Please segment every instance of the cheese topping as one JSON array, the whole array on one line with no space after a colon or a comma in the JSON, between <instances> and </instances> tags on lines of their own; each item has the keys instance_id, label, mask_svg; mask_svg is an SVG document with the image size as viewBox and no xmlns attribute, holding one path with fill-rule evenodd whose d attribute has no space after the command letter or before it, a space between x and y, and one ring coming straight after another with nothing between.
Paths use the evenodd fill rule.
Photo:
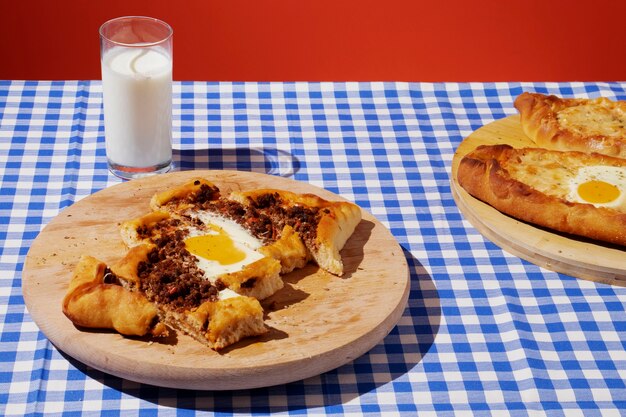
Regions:
<instances>
[{"instance_id":1,"label":"cheese topping","mask_svg":"<svg viewBox=\"0 0 626 417\"><path fill-rule=\"evenodd\" d=\"M626 137L626 114L620 109L602 105L598 103L587 104L566 108L557 112L557 118L560 126L583 135L603 135L609 137Z\"/></svg>"},{"instance_id":2,"label":"cheese topping","mask_svg":"<svg viewBox=\"0 0 626 417\"><path fill-rule=\"evenodd\" d=\"M545 194L557 197L567 201L592 204L598 207L609 207L622 212L626 212L626 166L588 165L583 161L579 161L574 158L559 158L557 154L547 154L527 152L518 152L516 157L502 162L503 168L507 170L512 178L528 185Z\"/></svg>"}]
</instances>

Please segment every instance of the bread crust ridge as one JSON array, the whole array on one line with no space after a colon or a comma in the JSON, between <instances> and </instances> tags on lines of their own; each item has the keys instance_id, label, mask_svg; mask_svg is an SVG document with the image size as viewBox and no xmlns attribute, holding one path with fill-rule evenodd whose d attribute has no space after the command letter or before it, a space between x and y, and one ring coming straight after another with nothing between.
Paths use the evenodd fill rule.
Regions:
<instances>
[{"instance_id":1,"label":"bread crust ridge","mask_svg":"<svg viewBox=\"0 0 626 417\"><path fill-rule=\"evenodd\" d=\"M626 101L612 101L603 97L593 99L575 98L565 98L537 93L524 92L517 97L514 104L520 115L520 123L525 134L539 147L563 151L572 150L586 152L594 152L617 157L626 158Z\"/></svg>"}]
</instances>

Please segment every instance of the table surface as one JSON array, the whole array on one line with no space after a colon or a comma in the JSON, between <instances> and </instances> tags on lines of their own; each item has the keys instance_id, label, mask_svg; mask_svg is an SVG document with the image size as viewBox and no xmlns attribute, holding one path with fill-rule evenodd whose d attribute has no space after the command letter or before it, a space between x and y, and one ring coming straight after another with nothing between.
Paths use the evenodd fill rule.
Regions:
<instances>
[{"instance_id":1,"label":"table surface","mask_svg":"<svg viewBox=\"0 0 626 417\"><path fill-rule=\"evenodd\" d=\"M323 187L359 204L387 226L401 245L410 267L411 285L408 306L394 330L368 353L333 371L291 384L250 390L213 392L172 389L134 383L91 369L54 348L33 322L22 299L21 274L28 249L43 227L63 209L94 192L121 182L107 171L104 143L100 81L36 82L0 81L0 415L13 416L120 414L127 416L284 414L289 415L392 415L563 416L620 415L626 408L626 288L595 283L548 271L507 253L482 236L460 215L450 191L449 174L454 151L464 138L483 125L515 113L512 102L521 91L537 91L569 96L626 99L626 82L577 83L228 83L176 82L174 88L174 169L233 169L277 175Z\"/></svg>"}]
</instances>

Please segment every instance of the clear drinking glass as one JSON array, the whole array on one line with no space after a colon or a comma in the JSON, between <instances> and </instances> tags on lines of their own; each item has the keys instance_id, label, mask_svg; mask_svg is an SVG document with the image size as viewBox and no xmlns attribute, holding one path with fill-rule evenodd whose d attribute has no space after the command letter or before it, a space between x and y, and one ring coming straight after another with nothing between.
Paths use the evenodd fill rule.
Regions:
<instances>
[{"instance_id":1,"label":"clear drinking glass","mask_svg":"<svg viewBox=\"0 0 626 417\"><path fill-rule=\"evenodd\" d=\"M113 19L100 26L100 44L105 134L106 154L110 171L121 178L131 179L169 171L172 161L172 100L173 30L167 23L154 18L138 16L130 16Z\"/></svg>"}]
</instances>

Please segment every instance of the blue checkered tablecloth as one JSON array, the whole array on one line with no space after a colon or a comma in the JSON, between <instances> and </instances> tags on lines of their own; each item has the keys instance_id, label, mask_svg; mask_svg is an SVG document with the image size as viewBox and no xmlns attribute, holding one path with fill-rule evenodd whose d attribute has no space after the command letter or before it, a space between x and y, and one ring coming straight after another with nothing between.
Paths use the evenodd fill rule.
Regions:
<instances>
[{"instance_id":1,"label":"blue checkered tablecloth","mask_svg":"<svg viewBox=\"0 0 626 417\"><path fill-rule=\"evenodd\" d=\"M21 273L27 251L41 229L66 206L98 190L121 182L106 170L100 82L42 82L0 81L0 416L83 415L164 416L274 414L294 415L545 416L615 416L626 414L626 288L594 283L547 271L507 253L480 235L460 214L450 193L449 174L454 150L467 135L484 124L515 113L512 102L520 92L530 90L569 96L626 99L626 83L174 83L174 142L176 169L234 169L282 175L329 189L361 205L388 227L404 249L412 277L409 304L395 329L367 354L331 372L287 385L230 392L187 391L137 384L93 370L58 351L39 330L26 311L21 290Z\"/></svg>"}]
</instances>

